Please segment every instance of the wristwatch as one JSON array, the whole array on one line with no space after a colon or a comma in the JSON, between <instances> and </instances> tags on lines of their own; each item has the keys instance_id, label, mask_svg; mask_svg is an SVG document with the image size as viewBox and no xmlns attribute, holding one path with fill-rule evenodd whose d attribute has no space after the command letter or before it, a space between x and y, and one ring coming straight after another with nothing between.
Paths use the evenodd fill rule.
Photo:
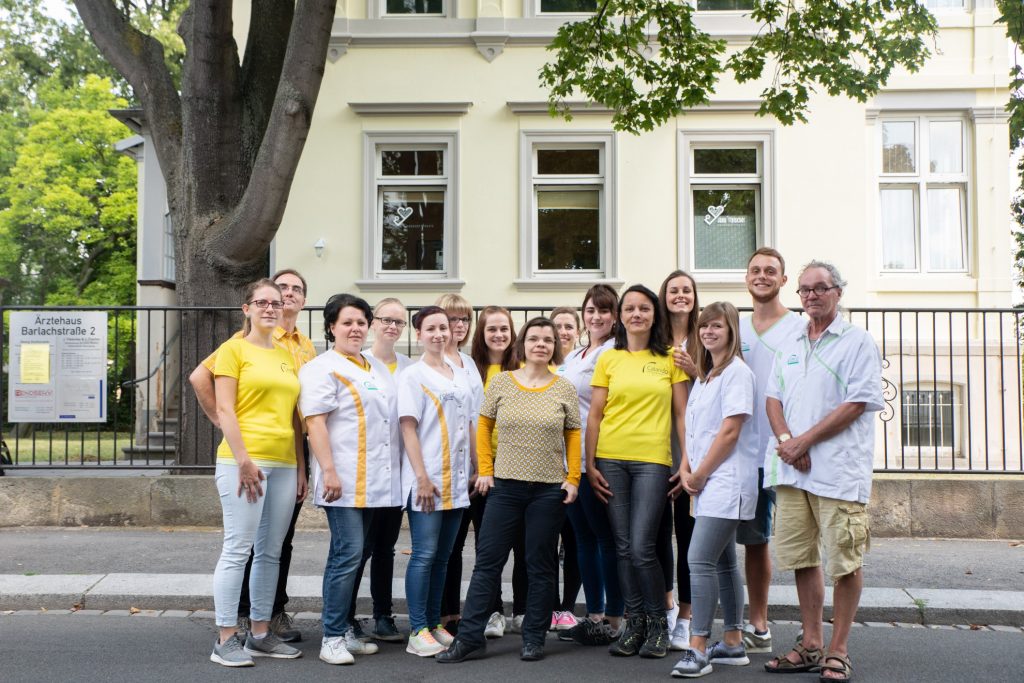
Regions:
<instances>
[{"instance_id":1,"label":"wristwatch","mask_svg":"<svg viewBox=\"0 0 1024 683\"><path fill-rule=\"evenodd\" d=\"M780 435L777 438L778 443L780 444L785 442L792 438L790 433L787 432Z\"/></svg>"}]
</instances>

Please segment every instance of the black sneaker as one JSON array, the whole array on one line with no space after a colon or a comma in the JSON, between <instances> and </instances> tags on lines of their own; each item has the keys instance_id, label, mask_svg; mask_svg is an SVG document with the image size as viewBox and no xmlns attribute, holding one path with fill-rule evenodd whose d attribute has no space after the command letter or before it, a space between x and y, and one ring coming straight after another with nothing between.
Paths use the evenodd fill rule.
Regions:
<instances>
[{"instance_id":1,"label":"black sneaker","mask_svg":"<svg viewBox=\"0 0 1024 683\"><path fill-rule=\"evenodd\" d=\"M273 616L270 622L269 629L284 643L299 642L302 640L302 634L294 625L290 616L284 611Z\"/></svg>"},{"instance_id":2,"label":"black sneaker","mask_svg":"<svg viewBox=\"0 0 1024 683\"><path fill-rule=\"evenodd\" d=\"M364 643L368 642L372 639L364 630L362 626L362 619L352 618L349 623L350 628L353 632L356 639Z\"/></svg>"},{"instance_id":3,"label":"black sneaker","mask_svg":"<svg viewBox=\"0 0 1024 683\"><path fill-rule=\"evenodd\" d=\"M661 658L666 656L669 646L669 636L667 626L667 618L664 616L646 616L646 638L639 652L640 656L646 658Z\"/></svg>"},{"instance_id":4,"label":"black sneaker","mask_svg":"<svg viewBox=\"0 0 1024 683\"><path fill-rule=\"evenodd\" d=\"M600 622L595 622L590 619L583 619L575 626L568 630L558 632L559 641L575 642L582 645L591 646L601 646L611 644L616 638L617 634L606 618Z\"/></svg>"},{"instance_id":5,"label":"black sneaker","mask_svg":"<svg viewBox=\"0 0 1024 683\"><path fill-rule=\"evenodd\" d=\"M638 614L636 615L630 615L626 622L625 627L618 639L610 645L609 651L612 655L619 656L633 656L639 653L640 649L646 638L646 626L644 614Z\"/></svg>"},{"instance_id":6,"label":"black sneaker","mask_svg":"<svg viewBox=\"0 0 1024 683\"><path fill-rule=\"evenodd\" d=\"M406 639L398 630L393 616L388 615L376 618L374 622L374 626L371 632L372 637L377 640L392 642L402 642Z\"/></svg>"}]
</instances>

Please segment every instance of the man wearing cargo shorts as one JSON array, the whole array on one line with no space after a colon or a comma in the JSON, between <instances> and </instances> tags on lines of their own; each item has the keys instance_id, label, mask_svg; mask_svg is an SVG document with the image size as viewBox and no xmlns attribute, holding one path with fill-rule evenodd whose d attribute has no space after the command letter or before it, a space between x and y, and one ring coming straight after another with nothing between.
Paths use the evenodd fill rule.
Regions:
<instances>
[{"instance_id":1,"label":"man wearing cargo shorts","mask_svg":"<svg viewBox=\"0 0 1024 683\"><path fill-rule=\"evenodd\" d=\"M813 260L801 272L797 291L808 320L806 327L779 348L766 393L766 412L777 443L767 449L764 466L764 485L776 488L776 554L780 570L794 569L803 629L802 641L791 651L764 664L768 672L820 670L822 679L846 680L852 673L847 647L849 633L856 613L863 584L861 567L870 539L866 507L872 484L875 413L883 408L880 354L868 332L849 323L838 312L845 282L833 264ZM825 564L833 584L833 635L827 649L823 649L822 616L824 596L824 579L819 543L826 553Z\"/></svg>"}]
</instances>

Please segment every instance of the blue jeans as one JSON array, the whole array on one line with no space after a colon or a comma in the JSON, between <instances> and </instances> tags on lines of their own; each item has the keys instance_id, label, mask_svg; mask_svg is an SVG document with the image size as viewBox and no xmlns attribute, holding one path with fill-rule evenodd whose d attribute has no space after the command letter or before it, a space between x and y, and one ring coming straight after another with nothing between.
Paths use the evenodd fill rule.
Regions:
<instances>
[{"instance_id":1,"label":"blue jeans","mask_svg":"<svg viewBox=\"0 0 1024 683\"><path fill-rule=\"evenodd\" d=\"M657 555L658 536L669 488L670 467L664 465L635 461L599 459L597 465L613 493L608 505L608 516L616 545L619 577L627 612L632 615L645 614L655 617L665 616L665 579L663 569Z\"/></svg>"},{"instance_id":2,"label":"blue jeans","mask_svg":"<svg viewBox=\"0 0 1024 683\"><path fill-rule=\"evenodd\" d=\"M392 587L394 568L394 552L396 543L400 533L402 518L404 511L402 507L383 507L375 509L358 571L350 605L350 616L355 614L357 596L364 569L371 557L370 582L373 616L375 620L381 617L392 615Z\"/></svg>"},{"instance_id":3,"label":"blue jeans","mask_svg":"<svg viewBox=\"0 0 1024 683\"><path fill-rule=\"evenodd\" d=\"M736 555L736 530L740 520L700 516L696 519L688 553L690 572L692 603L691 634L698 636L709 636L716 607L716 600L720 597L724 621L724 630L740 630L743 625L743 587Z\"/></svg>"},{"instance_id":4,"label":"blue jeans","mask_svg":"<svg viewBox=\"0 0 1024 683\"><path fill-rule=\"evenodd\" d=\"M247 501L244 493L238 495L238 465L218 463L214 474L222 508L224 535L222 551L214 573L214 596L217 626L237 626L239 597L247 562L253 550L253 561L249 579L249 593L251 597L250 618L255 621L266 621L271 618L277 584L282 546L296 502L297 472L295 467L260 467L267 480L262 482L263 494L253 504Z\"/></svg>"},{"instance_id":5,"label":"blue jeans","mask_svg":"<svg viewBox=\"0 0 1024 683\"><path fill-rule=\"evenodd\" d=\"M413 634L424 628L432 628L440 624L440 610L448 562L465 510L461 508L452 510L436 510L429 513L413 511L410 505L408 512L412 546L412 552L406 571L406 594L411 630Z\"/></svg>"},{"instance_id":6,"label":"blue jeans","mask_svg":"<svg viewBox=\"0 0 1024 683\"><path fill-rule=\"evenodd\" d=\"M501 581L501 573L521 526L525 529L525 553L528 587L522 633L523 643L542 644L550 625L551 613L557 604L557 554L555 549L565 513L561 484L521 481L495 478L495 487L489 492L478 542L476 561L457 637L470 646L484 643L484 632L494 594Z\"/></svg>"},{"instance_id":7,"label":"blue jeans","mask_svg":"<svg viewBox=\"0 0 1024 683\"><path fill-rule=\"evenodd\" d=\"M586 602L588 614L604 613L609 616L618 617L623 615L624 603L618 577L616 548L608 519L606 506L598 500L587 478L583 476L580 482L577 499L566 509L577 539L577 556Z\"/></svg>"},{"instance_id":8,"label":"blue jeans","mask_svg":"<svg viewBox=\"0 0 1024 683\"><path fill-rule=\"evenodd\" d=\"M374 512L372 508L360 508L323 506L331 533L329 550L322 583L323 604L322 609L323 632L325 637L342 636L349 627L351 618L350 607L366 538Z\"/></svg>"}]
</instances>

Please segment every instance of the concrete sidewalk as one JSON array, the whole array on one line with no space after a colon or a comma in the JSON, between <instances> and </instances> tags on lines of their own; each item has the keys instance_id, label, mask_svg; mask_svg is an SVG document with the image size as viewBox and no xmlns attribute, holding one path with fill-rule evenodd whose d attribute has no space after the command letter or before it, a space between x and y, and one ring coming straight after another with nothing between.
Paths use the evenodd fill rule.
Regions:
<instances>
[{"instance_id":1,"label":"concrete sidewalk","mask_svg":"<svg viewBox=\"0 0 1024 683\"><path fill-rule=\"evenodd\" d=\"M218 531L187 529L114 529L25 528L0 530L0 610L142 610L148 614L164 611L204 611L212 609L212 569L219 553L221 536ZM866 560L864 592L857 620L865 624L886 623L941 625L984 624L1024 628L1024 546L1012 542L910 539L877 539ZM314 618L321 607L321 574L329 535L322 531L299 531L296 535L291 577L289 581L289 610ZM798 620L797 600L791 572L776 575L770 594L772 620ZM409 534L404 529L396 547L393 593L395 613L405 613L404 573L409 551ZM464 555L463 592L468 586L474 555L471 533ZM369 579L364 580L360 588L359 612L370 612ZM577 615L585 613L582 590L578 596ZM511 585L506 582L503 593L506 599L511 598ZM509 580L512 563L508 563L505 581ZM826 605L831 605L831 590L827 590Z\"/></svg>"}]
</instances>

